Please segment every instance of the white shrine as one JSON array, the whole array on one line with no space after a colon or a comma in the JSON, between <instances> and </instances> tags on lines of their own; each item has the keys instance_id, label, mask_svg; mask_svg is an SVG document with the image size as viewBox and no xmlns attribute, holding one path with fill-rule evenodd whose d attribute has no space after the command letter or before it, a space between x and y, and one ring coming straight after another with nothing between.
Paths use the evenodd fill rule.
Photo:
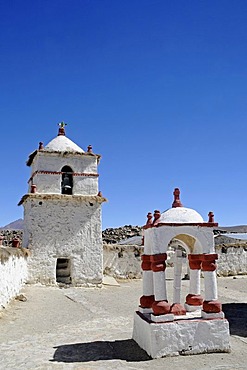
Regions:
<instances>
[{"instance_id":1,"label":"white shrine","mask_svg":"<svg viewBox=\"0 0 247 370\"><path fill-rule=\"evenodd\" d=\"M51 284L62 283L75 285L101 284L103 276L103 255L101 217L101 204L105 201L98 189L98 173L97 168L101 155L94 154L90 145L86 152L65 136L65 125L62 121L60 125L58 135L45 146L40 141L39 148L28 157L27 165L31 167L31 176L28 182L28 193L24 195L19 203L24 206L24 223L23 246L31 251L31 256L28 267L29 273L28 282L33 283Z\"/></svg>"},{"instance_id":2,"label":"white shrine","mask_svg":"<svg viewBox=\"0 0 247 370\"><path fill-rule=\"evenodd\" d=\"M183 207L179 199L180 192L177 187L174 192L174 200L172 208L162 213L155 211L153 216L149 212L147 222L144 228L144 253L142 257L143 283L143 294L140 300L140 305L134 316L133 339L153 358L183 354L194 354L212 352L230 352L230 338L228 321L224 317L221 304L218 300L217 290L216 267L217 254L215 253L213 227L218 226L214 221L214 215L210 211L208 222L204 222L202 217L195 210ZM181 302L182 249L176 249L175 253L173 291L173 297L167 297L166 276L166 263L168 246L171 242L181 244L187 252L190 271L190 281L185 303ZM201 274L203 274L204 290L204 298L201 294Z\"/></svg>"}]
</instances>

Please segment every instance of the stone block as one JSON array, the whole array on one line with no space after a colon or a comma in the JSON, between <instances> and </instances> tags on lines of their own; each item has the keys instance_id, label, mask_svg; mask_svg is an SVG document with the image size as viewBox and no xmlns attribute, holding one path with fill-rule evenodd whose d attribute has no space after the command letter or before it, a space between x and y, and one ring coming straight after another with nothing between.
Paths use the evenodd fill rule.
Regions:
<instances>
[{"instance_id":1,"label":"stone block","mask_svg":"<svg viewBox=\"0 0 247 370\"><path fill-rule=\"evenodd\" d=\"M230 342L229 325L227 319L221 319L205 320L201 319L187 320L176 320L172 322L162 323L154 323L146 320L140 313L136 312L134 318L133 338L141 348L145 350L151 358L158 358L167 356L186 355L216 352L230 352Z\"/></svg>"}]
</instances>

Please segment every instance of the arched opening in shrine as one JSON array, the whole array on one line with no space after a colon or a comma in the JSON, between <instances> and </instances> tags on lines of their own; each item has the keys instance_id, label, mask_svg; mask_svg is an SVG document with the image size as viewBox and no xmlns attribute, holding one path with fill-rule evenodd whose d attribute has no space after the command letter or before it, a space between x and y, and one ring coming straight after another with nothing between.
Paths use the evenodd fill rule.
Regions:
<instances>
[{"instance_id":1,"label":"arched opening in shrine","mask_svg":"<svg viewBox=\"0 0 247 370\"><path fill-rule=\"evenodd\" d=\"M72 195L73 193L73 171L71 167L69 166L64 166L61 171L62 172L61 189L61 193L63 194Z\"/></svg>"}]
</instances>

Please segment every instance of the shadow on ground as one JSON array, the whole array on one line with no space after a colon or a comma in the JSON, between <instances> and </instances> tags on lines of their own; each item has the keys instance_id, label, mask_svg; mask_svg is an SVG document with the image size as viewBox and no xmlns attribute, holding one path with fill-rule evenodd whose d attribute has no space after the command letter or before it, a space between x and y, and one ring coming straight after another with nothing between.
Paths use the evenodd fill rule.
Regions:
<instances>
[{"instance_id":1,"label":"shadow on ground","mask_svg":"<svg viewBox=\"0 0 247 370\"><path fill-rule=\"evenodd\" d=\"M57 347L53 347L57 349L56 350L52 361L69 363L74 362L84 362L104 360L111 360L116 359L123 360L129 362L136 362L152 360L147 354L147 353L138 346L134 340L129 339L127 340L105 341L100 341L85 343L79 343L75 344L63 345Z\"/></svg>"},{"instance_id":2,"label":"shadow on ground","mask_svg":"<svg viewBox=\"0 0 247 370\"><path fill-rule=\"evenodd\" d=\"M85 343L81 343L62 345L54 348L56 349L52 361L68 363L77 362L86 362L104 360L110 360L117 359L129 362L138 362L151 360L147 353L138 346L135 341L131 339L126 340L106 341L98 341ZM245 337L247 337L247 303L228 303L223 305L223 310L227 319L228 319L230 328L230 334Z\"/></svg>"},{"instance_id":3,"label":"shadow on ground","mask_svg":"<svg viewBox=\"0 0 247 370\"><path fill-rule=\"evenodd\" d=\"M247 337L247 303L228 303L222 305L222 309L225 314L225 316L228 320L229 321L230 333L232 335L236 335L244 337Z\"/></svg>"}]
</instances>

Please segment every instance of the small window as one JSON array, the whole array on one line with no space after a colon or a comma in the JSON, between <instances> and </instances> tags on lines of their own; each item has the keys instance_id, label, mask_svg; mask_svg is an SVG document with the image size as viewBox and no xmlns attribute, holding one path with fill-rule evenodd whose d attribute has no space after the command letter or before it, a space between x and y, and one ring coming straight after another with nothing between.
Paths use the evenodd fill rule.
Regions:
<instances>
[{"instance_id":1,"label":"small window","mask_svg":"<svg viewBox=\"0 0 247 370\"><path fill-rule=\"evenodd\" d=\"M70 166L64 166L61 171L62 173L61 191L62 194L72 195L73 193L73 172Z\"/></svg>"}]
</instances>

